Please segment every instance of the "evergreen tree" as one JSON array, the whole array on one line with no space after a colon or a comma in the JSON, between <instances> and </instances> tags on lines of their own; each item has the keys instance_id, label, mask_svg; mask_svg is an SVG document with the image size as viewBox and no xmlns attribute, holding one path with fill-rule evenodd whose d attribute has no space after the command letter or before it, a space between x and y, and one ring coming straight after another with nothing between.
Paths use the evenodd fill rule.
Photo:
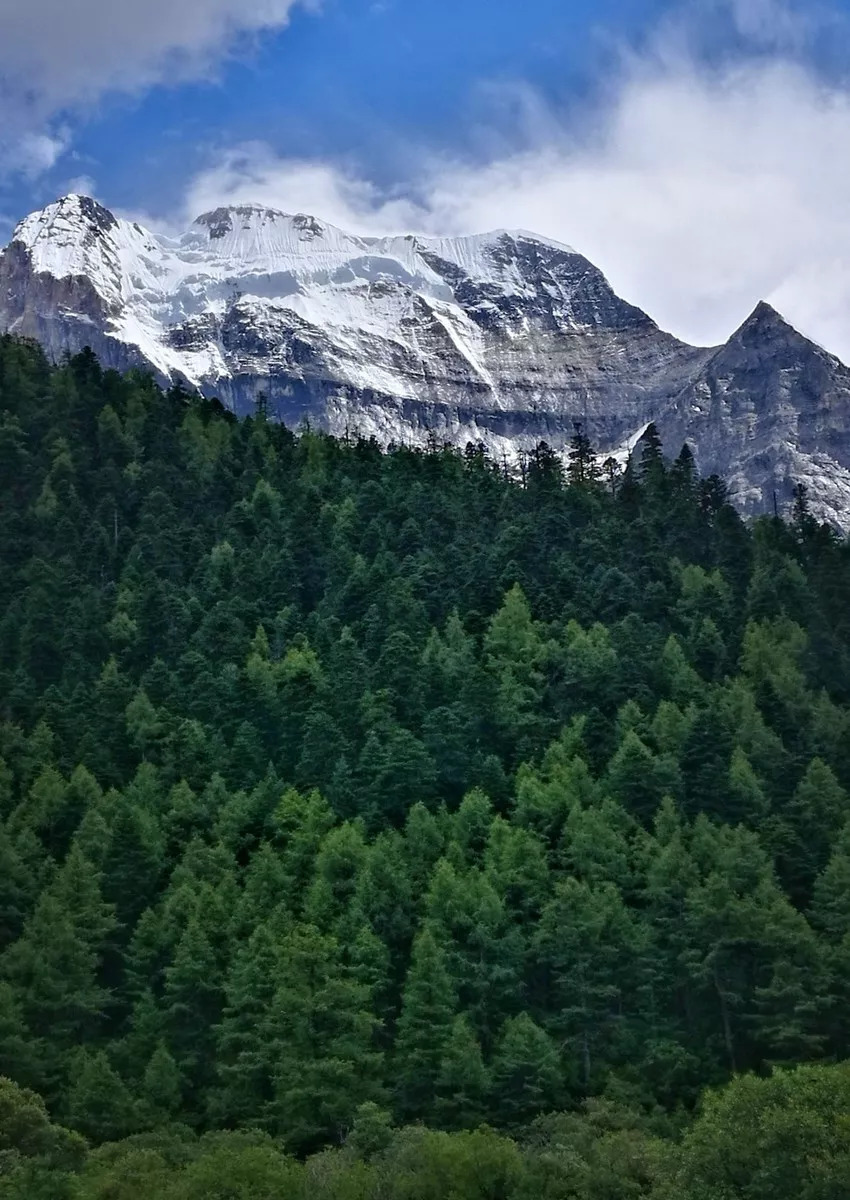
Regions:
<instances>
[{"instance_id":1,"label":"evergreen tree","mask_svg":"<svg viewBox=\"0 0 850 1200\"><path fill-rule=\"evenodd\" d=\"M550 1038L532 1019L526 1012L505 1022L495 1053L492 1066L493 1093L498 1097L498 1113L500 1120L509 1126L518 1126L534 1115L551 1110L557 1106L563 1093L563 1078L557 1052Z\"/></svg>"},{"instance_id":2,"label":"evergreen tree","mask_svg":"<svg viewBox=\"0 0 850 1200\"><path fill-rule=\"evenodd\" d=\"M405 981L395 1046L396 1080L396 1100L399 1111L404 1118L430 1113L433 1109L445 1058L452 1034L456 999L450 980L444 955L430 930L426 928L418 936L414 944L410 968Z\"/></svg>"},{"instance_id":3,"label":"evergreen tree","mask_svg":"<svg viewBox=\"0 0 850 1200\"><path fill-rule=\"evenodd\" d=\"M110 999L109 992L102 984L100 974L101 959L114 924L110 908L102 902L95 872L75 850L49 887L43 892L19 939L7 951L0 966L6 979L11 982L22 1002L30 1029L36 1037L47 1036L59 1052L84 1043L102 1025Z\"/></svg>"},{"instance_id":4,"label":"evergreen tree","mask_svg":"<svg viewBox=\"0 0 850 1200\"><path fill-rule=\"evenodd\" d=\"M629 730L609 763L605 779L607 790L626 810L642 821L649 823L671 781L645 744L633 730Z\"/></svg>"},{"instance_id":5,"label":"evergreen tree","mask_svg":"<svg viewBox=\"0 0 850 1200\"><path fill-rule=\"evenodd\" d=\"M311 926L296 926L282 938L277 986L268 1015L268 1040L274 1066L274 1096L271 1107L275 1127L292 1147L301 1150L340 1140L361 1103L382 1099L381 1073L382 1061L375 1039L378 1022L369 1007L368 989L344 972L337 943Z\"/></svg>"},{"instance_id":6,"label":"evergreen tree","mask_svg":"<svg viewBox=\"0 0 850 1200\"><path fill-rule=\"evenodd\" d=\"M437 1099L435 1105L435 1117L440 1124L450 1128L472 1128L478 1125L484 1117L489 1081L480 1046L470 1023L462 1014L454 1020L441 1064L437 1087Z\"/></svg>"},{"instance_id":7,"label":"evergreen tree","mask_svg":"<svg viewBox=\"0 0 850 1200\"><path fill-rule=\"evenodd\" d=\"M216 1119L229 1123L261 1124L266 1120L273 1093L273 1077L275 1066L269 1042L270 1009L277 985L280 957L276 930L268 923L256 925L247 943L237 949L225 985L225 999L221 1022L216 1031L215 1062L219 1085L211 1094L210 1107Z\"/></svg>"},{"instance_id":8,"label":"evergreen tree","mask_svg":"<svg viewBox=\"0 0 850 1200\"><path fill-rule=\"evenodd\" d=\"M663 457L661 440L659 432L655 424L650 422L642 435L639 444L641 450L640 459L640 477L651 498L657 500L665 493L666 469Z\"/></svg>"},{"instance_id":9,"label":"evergreen tree","mask_svg":"<svg viewBox=\"0 0 850 1200\"><path fill-rule=\"evenodd\" d=\"M104 1052L80 1051L73 1059L72 1078L68 1094L67 1109L68 1124L95 1142L113 1141L126 1136L138 1127L139 1117L136 1104L129 1090L110 1064Z\"/></svg>"},{"instance_id":10,"label":"evergreen tree","mask_svg":"<svg viewBox=\"0 0 850 1200\"><path fill-rule=\"evenodd\" d=\"M547 1007L552 1013L551 1026L570 1049L583 1088L591 1086L596 1056L600 1049L603 1063L616 1062L621 1043L628 1004L636 1004L641 983L641 956L647 941L646 932L627 909L616 887L606 882L595 888L570 878L557 886L555 896L543 911L535 945L551 975L553 993Z\"/></svg>"},{"instance_id":11,"label":"evergreen tree","mask_svg":"<svg viewBox=\"0 0 850 1200\"><path fill-rule=\"evenodd\" d=\"M167 1043L181 1073L194 1088L206 1087L212 1075L214 1059L214 1029L219 1019L222 1005L222 985L219 966L212 947L197 917L191 917L176 946L171 964L165 970L163 1009L167 1031Z\"/></svg>"},{"instance_id":12,"label":"evergreen tree","mask_svg":"<svg viewBox=\"0 0 850 1200\"><path fill-rule=\"evenodd\" d=\"M826 866L833 843L850 814L847 795L830 769L822 760L816 758L810 763L784 812L790 835L783 856L784 871L795 896L807 901L817 874Z\"/></svg>"},{"instance_id":13,"label":"evergreen tree","mask_svg":"<svg viewBox=\"0 0 850 1200\"><path fill-rule=\"evenodd\" d=\"M576 486L581 486L593 483L599 478L600 470L595 452L589 439L585 433L583 425L576 421L570 444L568 472L568 478L571 485Z\"/></svg>"},{"instance_id":14,"label":"evergreen tree","mask_svg":"<svg viewBox=\"0 0 850 1200\"><path fill-rule=\"evenodd\" d=\"M177 1066L164 1041L160 1041L146 1066L142 1083L142 1098L148 1107L150 1116L154 1123L164 1123L173 1120L180 1109L182 1094L182 1080Z\"/></svg>"}]
</instances>

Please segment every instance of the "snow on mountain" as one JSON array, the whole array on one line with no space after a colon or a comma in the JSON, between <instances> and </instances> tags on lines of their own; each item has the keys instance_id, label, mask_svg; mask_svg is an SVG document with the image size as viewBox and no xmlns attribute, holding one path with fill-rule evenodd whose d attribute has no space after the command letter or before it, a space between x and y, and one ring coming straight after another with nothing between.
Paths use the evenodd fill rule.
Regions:
<instances>
[{"instance_id":1,"label":"snow on mountain","mask_svg":"<svg viewBox=\"0 0 850 1200\"><path fill-rule=\"evenodd\" d=\"M691 348L659 329L647 315L617 296L599 270L572 248L518 229L449 238L357 237L307 214L291 214L255 205L222 208L200 215L180 237L164 237L115 216L91 198L71 194L22 220L0 258L0 329L38 338L53 356L90 345L109 367L143 366L219 397L236 411L250 411L262 390L281 419L295 424L303 417L334 432L357 430L383 441L483 441L494 454L511 456L543 439L562 448L580 419L603 451L627 455L649 421L656 421L671 452L691 441L702 471L715 470L731 479L738 503L750 513L787 499L795 480L807 481L817 512L850 529L850 370L793 330L765 304L721 349Z\"/></svg>"},{"instance_id":2,"label":"snow on mountain","mask_svg":"<svg viewBox=\"0 0 850 1200\"><path fill-rule=\"evenodd\" d=\"M175 347L173 330L202 318L221 320L234 304L258 318L286 309L307 323L340 331L355 350L363 335L390 337L415 354L417 345L409 327L419 303L429 308L469 367L490 383L480 365L475 326L454 299L452 286L430 263L445 262L469 279L494 286L509 296L531 291L511 253L496 251L526 236L505 231L465 238L424 240L411 237L359 238L303 214L291 215L254 205L220 209L200 216L181 238L171 239L150 233L137 224L119 219L89 198L71 195L26 218L16 229L12 241L28 250L33 273L60 279L86 278L107 307L109 335L135 348L162 374L179 374L196 387L230 372L213 338L207 344ZM364 361L357 385L368 383L368 363ZM378 387L385 382L377 364L371 364Z\"/></svg>"}]
</instances>

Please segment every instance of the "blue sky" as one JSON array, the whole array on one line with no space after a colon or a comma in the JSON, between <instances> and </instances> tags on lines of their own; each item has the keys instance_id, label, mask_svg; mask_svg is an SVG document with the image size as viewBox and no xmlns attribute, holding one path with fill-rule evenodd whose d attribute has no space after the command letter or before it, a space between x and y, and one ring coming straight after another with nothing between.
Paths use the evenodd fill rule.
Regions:
<instances>
[{"instance_id":1,"label":"blue sky","mask_svg":"<svg viewBox=\"0 0 850 1200\"><path fill-rule=\"evenodd\" d=\"M780 303L801 327L850 357L850 333L842 332L850 295L850 43L850 0L203 0L0 0L0 241L20 217L70 189L90 191L110 207L161 228L178 229L207 206L254 199L369 231L409 228L445 232L500 226L526 227L569 242L598 262L619 289L681 335L708 342L724 337L761 297Z\"/></svg>"},{"instance_id":2,"label":"blue sky","mask_svg":"<svg viewBox=\"0 0 850 1200\"><path fill-rule=\"evenodd\" d=\"M167 83L127 95L107 90L93 109L66 115L74 137L52 169L35 178L20 175L6 180L1 209L19 214L39 205L77 176L90 177L108 202L162 212L177 199L189 173L200 168L218 146L260 137L282 154L344 157L379 179L404 174L405 158L426 148L467 150L494 121L493 105L503 107L494 124L511 121L510 101L494 93L518 83L531 83L543 94L562 104L592 88L604 88L606 68L624 44L639 44L669 4L660 0L438 0L326 0L317 11L295 6L285 29L268 31L211 64L207 77L170 87Z\"/></svg>"}]
</instances>

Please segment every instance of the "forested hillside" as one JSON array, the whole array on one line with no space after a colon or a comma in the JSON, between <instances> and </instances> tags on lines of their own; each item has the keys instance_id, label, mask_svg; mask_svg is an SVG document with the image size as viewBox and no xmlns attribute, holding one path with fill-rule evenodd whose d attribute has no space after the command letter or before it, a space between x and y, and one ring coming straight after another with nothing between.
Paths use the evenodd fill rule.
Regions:
<instances>
[{"instance_id":1,"label":"forested hillside","mask_svg":"<svg viewBox=\"0 0 850 1200\"><path fill-rule=\"evenodd\" d=\"M842 1066L770 1071L850 1057L850 549L808 516L802 490L791 521L741 522L718 479L698 480L687 449L668 461L651 428L627 472L598 471L587 438L578 432L567 469L542 445L515 478L476 449L392 450L274 425L262 411L239 423L216 403L158 389L149 377L104 373L87 352L54 369L33 345L0 338L0 1031L0 1093L0 1196L32 1197L511 1197L833 1197L850 1161L846 1125L850 1083ZM731 1153L752 1154L762 1137L773 1173L759 1182ZM691 1126L701 1092L755 1071L712 1097ZM731 1171L737 1190L719 1191L711 1171ZM802 1121L813 1157L793 1142Z\"/></svg>"}]
</instances>

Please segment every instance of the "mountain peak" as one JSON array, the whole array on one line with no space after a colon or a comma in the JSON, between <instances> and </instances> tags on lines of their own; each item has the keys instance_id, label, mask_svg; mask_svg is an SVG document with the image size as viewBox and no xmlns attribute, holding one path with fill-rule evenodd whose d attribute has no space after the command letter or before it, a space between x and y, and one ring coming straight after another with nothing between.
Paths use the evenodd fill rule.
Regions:
<instances>
[{"instance_id":1,"label":"mountain peak","mask_svg":"<svg viewBox=\"0 0 850 1200\"><path fill-rule=\"evenodd\" d=\"M92 197L71 192L44 208L29 215L16 228L12 238L30 245L42 235L55 236L63 232L67 235L75 231L97 236L102 236L117 226L118 221L112 213Z\"/></svg>"},{"instance_id":2,"label":"mountain peak","mask_svg":"<svg viewBox=\"0 0 850 1200\"><path fill-rule=\"evenodd\" d=\"M767 301L761 300L744 323L742 328L751 325L766 325L791 327L782 314Z\"/></svg>"},{"instance_id":3,"label":"mountain peak","mask_svg":"<svg viewBox=\"0 0 850 1200\"><path fill-rule=\"evenodd\" d=\"M578 254L574 247L570 245L523 228L497 229L485 236L495 239L507 238L515 242L529 242L539 244L570 255Z\"/></svg>"},{"instance_id":4,"label":"mountain peak","mask_svg":"<svg viewBox=\"0 0 850 1200\"><path fill-rule=\"evenodd\" d=\"M793 348L796 353L803 351L826 357L838 363L838 359L788 321L783 315L768 302L761 301L728 342L726 347L753 350L772 349L780 344L785 344L789 351Z\"/></svg>"},{"instance_id":5,"label":"mountain peak","mask_svg":"<svg viewBox=\"0 0 850 1200\"><path fill-rule=\"evenodd\" d=\"M276 260L282 255L308 255L315 251L363 250L363 241L321 221L309 214L291 213L257 204L222 206L198 216L186 237L187 241L212 251L216 258L243 261Z\"/></svg>"},{"instance_id":6,"label":"mountain peak","mask_svg":"<svg viewBox=\"0 0 850 1200\"><path fill-rule=\"evenodd\" d=\"M240 223L245 227L252 225L260 225L280 219L286 219L288 215L282 211L258 204L245 204L222 206L199 215L192 224L207 229L211 240L217 240L226 236Z\"/></svg>"},{"instance_id":7,"label":"mountain peak","mask_svg":"<svg viewBox=\"0 0 850 1200\"><path fill-rule=\"evenodd\" d=\"M752 347L762 343L778 340L799 339L808 340L785 319L779 311L766 301L760 301L731 337L727 345L731 347L742 346Z\"/></svg>"}]
</instances>

